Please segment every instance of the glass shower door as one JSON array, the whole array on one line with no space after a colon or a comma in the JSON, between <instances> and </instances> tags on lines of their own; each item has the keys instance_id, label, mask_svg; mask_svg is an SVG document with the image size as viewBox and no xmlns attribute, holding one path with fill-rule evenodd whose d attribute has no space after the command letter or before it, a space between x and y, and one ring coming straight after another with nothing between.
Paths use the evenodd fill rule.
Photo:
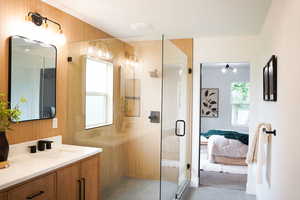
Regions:
<instances>
[{"instance_id":1,"label":"glass shower door","mask_svg":"<svg viewBox=\"0 0 300 200\"><path fill-rule=\"evenodd\" d=\"M187 97L188 99L187 90L188 73L187 64L187 56L170 40L163 40L163 57L162 100L162 125L161 148L161 189L160 196L162 200L180 199L181 196L185 188L189 182L189 177L188 152L187 111L188 106Z\"/></svg>"}]
</instances>

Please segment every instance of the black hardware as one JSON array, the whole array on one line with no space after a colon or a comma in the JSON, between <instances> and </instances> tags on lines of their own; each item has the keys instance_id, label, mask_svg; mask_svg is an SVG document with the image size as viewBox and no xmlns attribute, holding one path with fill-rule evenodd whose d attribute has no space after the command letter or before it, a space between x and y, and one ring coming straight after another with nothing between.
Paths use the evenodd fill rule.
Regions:
<instances>
[{"instance_id":1,"label":"black hardware","mask_svg":"<svg viewBox=\"0 0 300 200\"><path fill-rule=\"evenodd\" d=\"M184 120L177 120L175 124L175 135L178 136L182 137L185 136L186 130L186 124ZM179 131L178 127L178 123L183 123L183 134L179 134L178 131Z\"/></svg>"},{"instance_id":2,"label":"black hardware","mask_svg":"<svg viewBox=\"0 0 300 200\"><path fill-rule=\"evenodd\" d=\"M151 111L150 114L151 115L147 118L149 118L151 123L160 123L160 112L158 111Z\"/></svg>"},{"instance_id":3,"label":"black hardware","mask_svg":"<svg viewBox=\"0 0 300 200\"><path fill-rule=\"evenodd\" d=\"M53 141L45 141L46 145L46 149L52 149L52 145Z\"/></svg>"},{"instance_id":4,"label":"black hardware","mask_svg":"<svg viewBox=\"0 0 300 200\"><path fill-rule=\"evenodd\" d=\"M40 151L44 151L45 149L45 145L46 145L45 141L41 140L39 141L38 142L38 150Z\"/></svg>"},{"instance_id":5,"label":"black hardware","mask_svg":"<svg viewBox=\"0 0 300 200\"><path fill-rule=\"evenodd\" d=\"M49 102L53 102L50 104L52 104L49 112L47 108L44 112L44 109L41 105L46 105L45 103L41 104L40 105L40 111L43 111L43 112L38 113L37 118L31 118L17 121L20 122L39 120L43 120L55 118L55 113L51 112L53 109L52 107L56 108L56 86L57 74L56 76L57 70L56 71L57 65L57 48L53 45L44 43L44 42L33 40L30 39L22 36L11 36L9 39L9 56L8 83L8 101L12 103L13 95L13 89L12 85L16 84L17 83L13 83L13 73L14 69L13 65L14 61L14 49L16 48L14 44L17 40L18 39L23 39L25 43L25 41L29 41L36 44L36 45L45 46L46 45L52 48L55 52L55 57L53 61L55 65L53 66L54 68L45 69L41 69L41 73L46 71L47 72L52 71L53 77L53 79L51 87L54 91L53 94L49 95L44 95L42 99L41 97L41 91L40 94L34 94L40 96L40 100L43 99L44 101ZM49 81L47 81L47 84L39 84L42 86L48 86ZM40 89L44 89L47 91L49 91L48 87L44 88L40 87ZM47 113L45 112L49 113L47 116L44 116L43 113ZM9 104L10 108L13 108L12 104Z\"/></svg>"},{"instance_id":6,"label":"black hardware","mask_svg":"<svg viewBox=\"0 0 300 200\"><path fill-rule=\"evenodd\" d=\"M277 135L276 130L271 131L267 131L265 128L264 131L266 134L271 134L275 136Z\"/></svg>"},{"instance_id":7,"label":"black hardware","mask_svg":"<svg viewBox=\"0 0 300 200\"><path fill-rule=\"evenodd\" d=\"M85 178L82 178L83 184L83 200L85 200L86 194L86 182Z\"/></svg>"},{"instance_id":8,"label":"black hardware","mask_svg":"<svg viewBox=\"0 0 300 200\"><path fill-rule=\"evenodd\" d=\"M27 200L33 199L45 193L44 191L39 191L39 192L30 196L26 197Z\"/></svg>"},{"instance_id":9,"label":"black hardware","mask_svg":"<svg viewBox=\"0 0 300 200\"><path fill-rule=\"evenodd\" d=\"M32 21L35 25L40 26L43 24L44 18L38 13L30 13L32 14L28 16L31 16Z\"/></svg>"},{"instance_id":10,"label":"black hardware","mask_svg":"<svg viewBox=\"0 0 300 200\"><path fill-rule=\"evenodd\" d=\"M187 165L187 169L188 171L191 167L191 164L189 162Z\"/></svg>"},{"instance_id":11,"label":"black hardware","mask_svg":"<svg viewBox=\"0 0 300 200\"><path fill-rule=\"evenodd\" d=\"M82 180L80 179L78 180L79 188L79 200L82 200Z\"/></svg>"},{"instance_id":12,"label":"black hardware","mask_svg":"<svg viewBox=\"0 0 300 200\"><path fill-rule=\"evenodd\" d=\"M54 142L53 141L41 140L39 141L38 142L38 150L40 151L44 151L46 149L51 149L52 147L52 145L50 145Z\"/></svg>"},{"instance_id":13,"label":"black hardware","mask_svg":"<svg viewBox=\"0 0 300 200\"><path fill-rule=\"evenodd\" d=\"M37 146L35 145L31 146L29 146L30 150L30 153L36 153L37 151Z\"/></svg>"},{"instance_id":14,"label":"black hardware","mask_svg":"<svg viewBox=\"0 0 300 200\"><path fill-rule=\"evenodd\" d=\"M49 21L58 26L60 31L62 30L61 25L59 23L48 18L43 16L40 14L36 12L29 12L28 15L28 17L31 17L32 21L35 25L40 26L44 23L43 22L47 23Z\"/></svg>"},{"instance_id":15,"label":"black hardware","mask_svg":"<svg viewBox=\"0 0 300 200\"><path fill-rule=\"evenodd\" d=\"M67 61L70 62L72 62L72 57L67 57Z\"/></svg>"},{"instance_id":16,"label":"black hardware","mask_svg":"<svg viewBox=\"0 0 300 200\"><path fill-rule=\"evenodd\" d=\"M189 68L188 71L189 74L192 74L192 70L193 72L192 68Z\"/></svg>"},{"instance_id":17,"label":"black hardware","mask_svg":"<svg viewBox=\"0 0 300 200\"><path fill-rule=\"evenodd\" d=\"M272 55L272 56L266 65L263 69L263 97L264 101L271 101L276 102L277 100L277 63L278 63L276 55Z\"/></svg>"}]
</instances>

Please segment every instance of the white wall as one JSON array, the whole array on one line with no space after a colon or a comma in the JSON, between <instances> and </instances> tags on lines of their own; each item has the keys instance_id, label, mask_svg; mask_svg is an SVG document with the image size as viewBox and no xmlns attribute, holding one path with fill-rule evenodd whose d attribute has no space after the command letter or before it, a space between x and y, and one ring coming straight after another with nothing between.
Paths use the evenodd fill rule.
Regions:
<instances>
[{"instance_id":1,"label":"white wall","mask_svg":"<svg viewBox=\"0 0 300 200\"><path fill-rule=\"evenodd\" d=\"M195 147L199 147L199 120L200 112L199 114L200 90L200 63L227 62L248 62L250 65L250 81L252 82L253 77L257 76L256 72L257 62L258 40L258 36L233 36L231 37L206 37L194 38L194 62L193 85L193 106L194 110L193 115L193 135L192 164L192 185L197 187L198 181L198 167L199 149ZM257 91L258 84L254 83L251 83L250 96L251 94L251 101L250 110L256 110L255 105L251 102L254 101L255 103L257 96L254 91ZM257 116L250 116L250 127L252 124L251 119ZM252 193L256 192L251 190Z\"/></svg>"},{"instance_id":2,"label":"white wall","mask_svg":"<svg viewBox=\"0 0 300 200\"><path fill-rule=\"evenodd\" d=\"M259 63L254 81L259 84L258 92L262 90L262 79L261 74L263 66L272 54L278 55L278 102L274 103L266 102L262 101L261 94L255 103L257 106L257 113L253 123L256 123L264 121L272 123L274 129L277 129L278 135L272 138L271 153L271 162L269 163L271 167L271 183L269 188L265 182L263 185L257 185L257 194L258 200L300 200L299 182L300 178L300 148L299 144L300 138L300 132L297 126L299 122L300 108L299 106L300 98L299 76L300 72L299 60L300 50L300 11L299 13L300 4L300 0L273 0L264 26L260 38ZM251 177L256 177L254 172Z\"/></svg>"},{"instance_id":3,"label":"white wall","mask_svg":"<svg viewBox=\"0 0 300 200\"><path fill-rule=\"evenodd\" d=\"M243 133L248 133L248 126L232 126L232 117L231 94L231 84L234 82L250 82L250 67L243 67L237 65L236 67L238 70L236 74L232 72L224 74L221 71L222 67L219 67L203 64L202 73L202 88L219 88L219 114L218 118L207 118L203 117L201 125L201 132L206 132L211 129L232 130Z\"/></svg>"},{"instance_id":4,"label":"white wall","mask_svg":"<svg viewBox=\"0 0 300 200\"><path fill-rule=\"evenodd\" d=\"M271 6L261 33L257 36L249 37L215 38L201 38L195 39L195 61L194 66L197 68L201 62L223 62L227 58L229 62L233 58L244 61L250 61L251 65L251 106L252 114L250 118L250 133L252 133L259 122L269 122L278 133L277 137L272 137L270 160L271 161L267 164L271 166L270 175L270 187L265 183L261 185L256 185L256 166L250 166L248 176L247 192L252 193L257 193L257 200L300 200L300 191L298 188L300 177L300 145L299 147L300 134L297 125L299 122L300 109L299 105L300 99L299 85L298 83L300 71L299 63L300 47L300 0L273 0ZM272 54L278 55L278 101L275 103L262 101L262 69ZM194 84L198 82L197 73L196 69ZM195 93L200 88L194 85ZM194 112L194 119L197 119L197 112ZM194 92L194 100L196 105L197 99ZM193 156L197 155L194 150ZM194 132L194 137L198 134Z\"/></svg>"}]
</instances>

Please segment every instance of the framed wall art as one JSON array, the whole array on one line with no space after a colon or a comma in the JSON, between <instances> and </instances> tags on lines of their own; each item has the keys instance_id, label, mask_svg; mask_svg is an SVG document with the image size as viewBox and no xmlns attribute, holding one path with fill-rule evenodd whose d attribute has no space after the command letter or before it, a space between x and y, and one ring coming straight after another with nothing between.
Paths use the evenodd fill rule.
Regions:
<instances>
[{"instance_id":1,"label":"framed wall art","mask_svg":"<svg viewBox=\"0 0 300 200\"><path fill-rule=\"evenodd\" d=\"M277 101L277 58L274 54L263 69L263 99L266 101Z\"/></svg>"},{"instance_id":2,"label":"framed wall art","mask_svg":"<svg viewBox=\"0 0 300 200\"><path fill-rule=\"evenodd\" d=\"M202 88L201 95L201 117L219 118L219 89L217 88Z\"/></svg>"}]
</instances>

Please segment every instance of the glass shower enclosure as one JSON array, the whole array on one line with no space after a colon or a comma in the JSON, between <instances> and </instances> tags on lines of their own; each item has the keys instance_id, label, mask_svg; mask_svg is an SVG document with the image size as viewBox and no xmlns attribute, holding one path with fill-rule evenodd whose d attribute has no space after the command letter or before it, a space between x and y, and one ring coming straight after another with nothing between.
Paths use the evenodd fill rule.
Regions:
<instances>
[{"instance_id":1,"label":"glass shower enclosure","mask_svg":"<svg viewBox=\"0 0 300 200\"><path fill-rule=\"evenodd\" d=\"M111 38L88 41L75 42L68 44L67 52L69 64L67 68L68 74L68 115L67 134L69 143L103 148L100 164L101 184L101 195L103 200L153 200L157 199L166 200L180 199L182 194L190 179L189 161L190 135L188 128L188 78L187 55L178 47L174 41L159 37L151 37L151 39L139 38ZM106 78L109 74L113 80ZM92 82L89 77L94 77Z\"/></svg>"}]
</instances>

